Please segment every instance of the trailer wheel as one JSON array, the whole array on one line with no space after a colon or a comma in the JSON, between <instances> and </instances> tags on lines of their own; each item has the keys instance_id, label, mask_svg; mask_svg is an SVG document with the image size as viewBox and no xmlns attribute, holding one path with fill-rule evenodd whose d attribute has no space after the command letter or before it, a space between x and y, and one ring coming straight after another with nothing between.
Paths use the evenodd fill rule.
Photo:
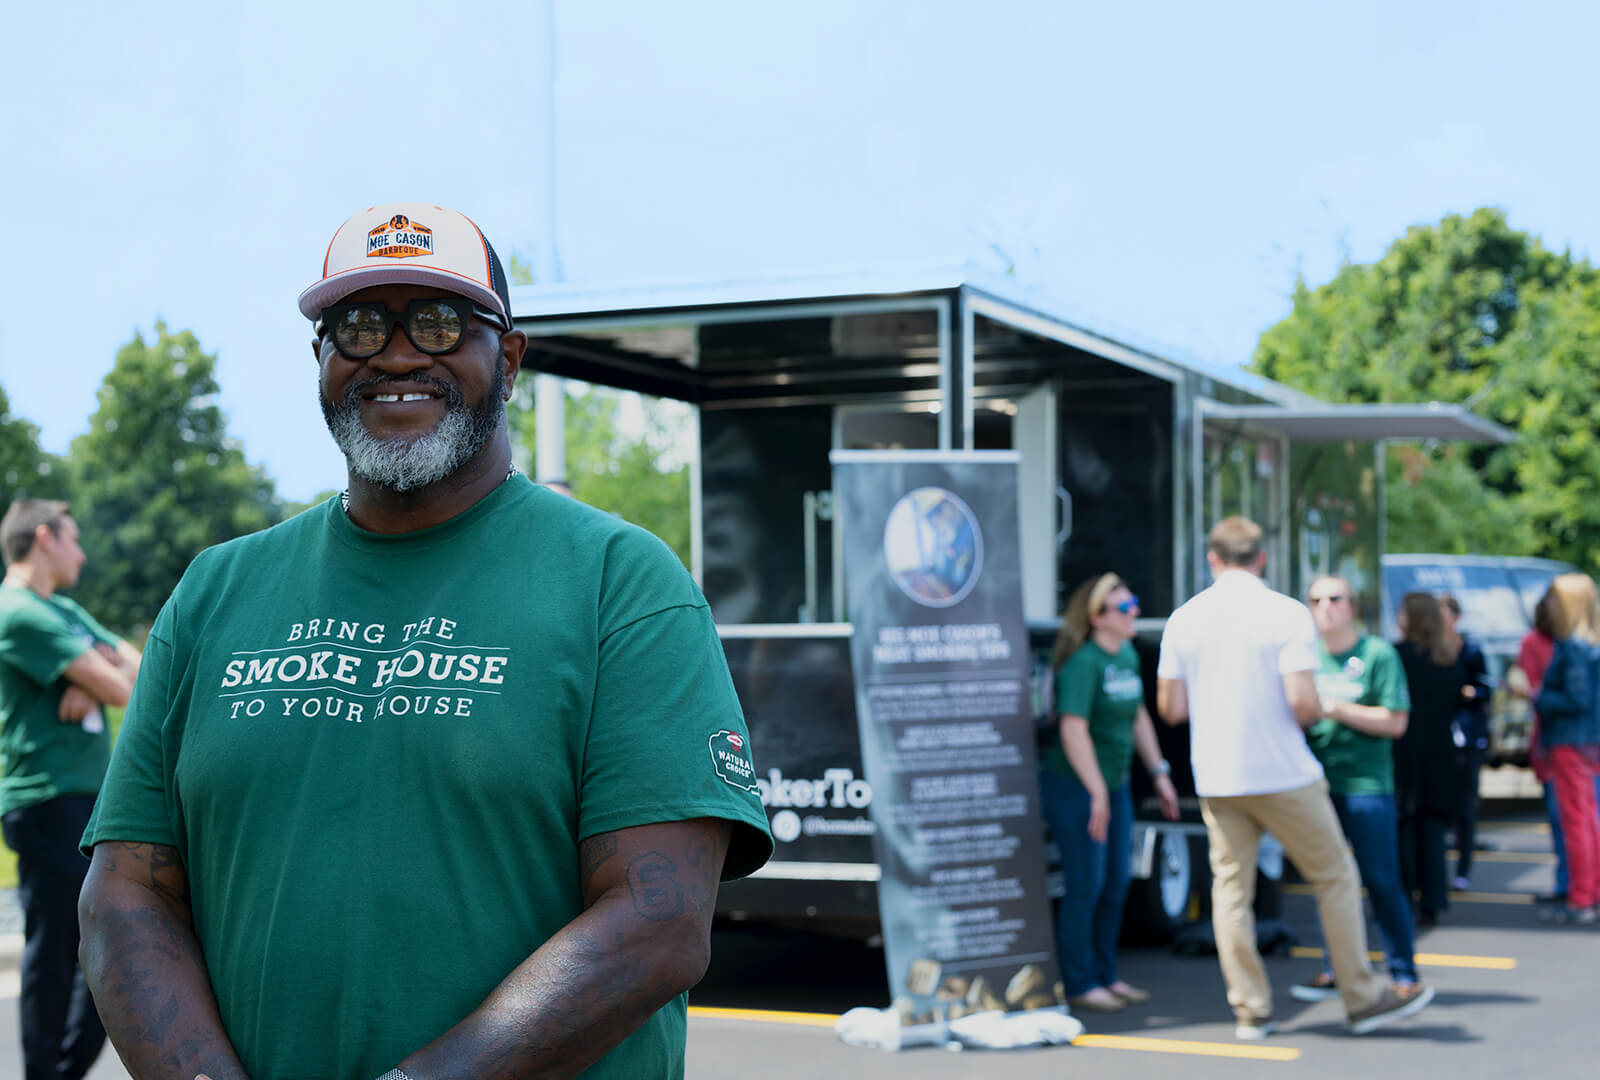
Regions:
<instances>
[{"instance_id":1,"label":"trailer wheel","mask_svg":"<svg viewBox=\"0 0 1600 1080\"><path fill-rule=\"evenodd\" d=\"M1148 943L1164 943L1171 940L1179 928L1189 920L1195 884L1193 856L1187 838L1181 834L1158 830L1151 875L1148 879L1136 879L1131 882L1124 917L1125 933L1133 940Z\"/></svg>"}]
</instances>

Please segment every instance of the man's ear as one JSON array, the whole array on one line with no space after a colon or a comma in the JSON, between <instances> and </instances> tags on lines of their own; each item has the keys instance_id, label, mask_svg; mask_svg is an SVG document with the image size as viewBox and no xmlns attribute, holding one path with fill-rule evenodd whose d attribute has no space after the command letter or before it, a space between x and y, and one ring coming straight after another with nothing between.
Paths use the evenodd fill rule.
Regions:
<instances>
[{"instance_id":1,"label":"man's ear","mask_svg":"<svg viewBox=\"0 0 1600 1080\"><path fill-rule=\"evenodd\" d=\"M526 352L528 343L526 334L520 330L513 329L501 335L501 345L504 368L505 399L509 401L513 393L515 381L520 371Z\"/></svg>"},{"instance_id":2,"label":"man's ear","mask_svg":"<svg viewBox=\"0 0 1600 1080\"><path fill-rule=\"evenodd\" d=\"M314 358L320 368L320 358L321 340L319 336L318 338L313 338L310 344Z\"/></svg>"}]
</instances>

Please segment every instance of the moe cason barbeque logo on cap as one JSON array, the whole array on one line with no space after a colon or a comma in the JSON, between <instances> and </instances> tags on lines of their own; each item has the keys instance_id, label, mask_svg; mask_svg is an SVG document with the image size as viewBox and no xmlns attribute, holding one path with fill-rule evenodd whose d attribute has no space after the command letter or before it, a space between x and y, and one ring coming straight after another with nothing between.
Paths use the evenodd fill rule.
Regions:
<instances>
[{"instance_id":1,"label":"moe cason barbeque logo on cap","mask_svg":"<svg viewBox=\"0 0 1600 1080\"><path fill-rule=\"evenodd\" d=\"M434 254L434 239L432 230L427 226L412 220L402 214L397 214L368 232L366 244L367 257L407 258Z\"/></svg>"},{"instance_id":2,"label":"moe cason barbeque logo on cap","mask_svg":"<svg viewBox=\"0 0 1600 1080\"><path fill-rule=\"evenodd\" d=\"M888 570L898 586L909 598L925 606L940 608L956 605L969 594L979 578L983 560L983 536L974 514L959 497L940 487L923 487L904 495L890 511L884 531L884 551Z\"/></svg>"}]
</instances>

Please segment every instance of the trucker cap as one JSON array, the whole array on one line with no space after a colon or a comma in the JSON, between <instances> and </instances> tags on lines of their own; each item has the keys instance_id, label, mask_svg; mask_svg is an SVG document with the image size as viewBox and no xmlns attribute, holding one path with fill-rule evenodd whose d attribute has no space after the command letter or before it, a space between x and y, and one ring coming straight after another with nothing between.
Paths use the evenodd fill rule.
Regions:
<instances>
[{"instance_id":1,"label":"trucker cap","mask_svg":"<svg viewBox=\"0 0 1600 1080\"><path fill-rule=\"evenodd\" d=\"M326 307L361 289L382 284L428 284L467 297L511 321L507 280L497 254L477 226L463 214L431 204L407 202L373 206L350 217L336 231L327 249L321 278L301 294L297 305L304 316L315 321Z\"/></svg>"}]
</instances>

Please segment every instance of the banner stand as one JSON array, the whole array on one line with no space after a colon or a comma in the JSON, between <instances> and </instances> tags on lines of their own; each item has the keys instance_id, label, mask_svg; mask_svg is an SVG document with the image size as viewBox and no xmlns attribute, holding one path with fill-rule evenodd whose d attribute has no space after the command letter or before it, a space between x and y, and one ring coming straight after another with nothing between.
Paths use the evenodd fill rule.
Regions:
<instances>
[{"instance_id":1,"label":"banner stand","mask_svg":"<svg viewBox=\"0 0 1600 1080\"><path fill-rule=\"evenodd\" d=\"M1040 1014L1020 1025L1082 1030L1066 1013L1047 896L1019 547L1016 452L834 451L834 491L843 537L845 579L863 766L873 791L874 851L882 873L877 892L899 1045L949 1040L953 1023L971 1031L1016 1014Z\"/></svg>"}]
</instances>

